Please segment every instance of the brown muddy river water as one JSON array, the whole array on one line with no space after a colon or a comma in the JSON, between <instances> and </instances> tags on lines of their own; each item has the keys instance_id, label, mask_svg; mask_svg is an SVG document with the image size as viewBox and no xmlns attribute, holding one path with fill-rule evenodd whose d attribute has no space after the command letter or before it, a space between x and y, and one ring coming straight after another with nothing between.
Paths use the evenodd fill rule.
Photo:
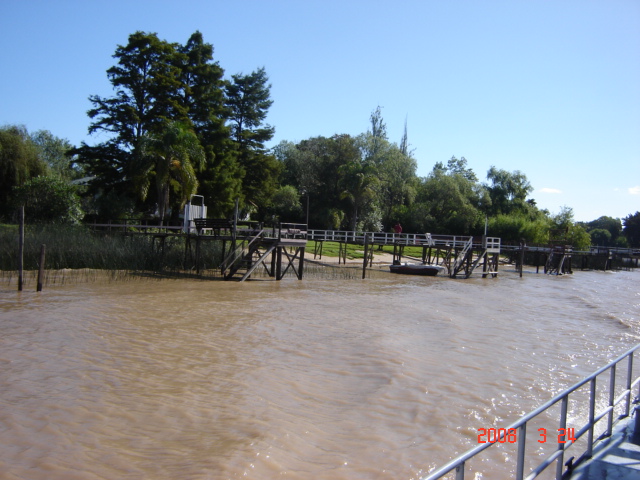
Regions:
<instances>
[{"instance_id":1,"label":"brown muddy river water","mask_svg":"<svg viewBox=\"0 0 640 480\"><path fill-rule=\"evenodd\" d=\"M319 278L250 281L242 284L217 281L181 280L102 282L49 287L39 294L34 291L15 292L15 285L0 285L0 479L58 480L87 479L416 479L477 443L478 429L505 426L640 342L640 284L637 272L582 272L560 277L502 272L499 278L459 280L382 275L366 279ZM478 464L489 472L468 478L509 478L513 454L495 448Z\"/></svg>"}]
</instances>

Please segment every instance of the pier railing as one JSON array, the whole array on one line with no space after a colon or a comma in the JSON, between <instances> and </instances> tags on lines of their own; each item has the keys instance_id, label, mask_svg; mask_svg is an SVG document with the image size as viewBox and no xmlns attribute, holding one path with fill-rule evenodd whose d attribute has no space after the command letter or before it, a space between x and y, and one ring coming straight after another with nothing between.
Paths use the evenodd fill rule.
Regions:
<instances>
[{"instance_id":1,"label":"pier railing","mask_svg":"<svg viewBox=\"0 0 640 480\"><path fill-rule=\"evenodd\" d=\"M427 233L420 234L414 233L359 232L353 231L328 230L307 230L307 240L343 242L350 243L360 243L365 244L365 237L369 243L391 245L396 244L414 246L426 246L446 248L461 249L465 248L470 242L476 243L474 237L462 235L442 235ZM500 251L500 238L496 237L485 237L486 244L497 251ZM478 245L482 246L482 240L478 239Z\"/></svg>"},{"instance_id":2,"label":"pier railing","mask_svg":"<svg viewBox=\"0 0 640 480\"><path fill-rule=\"evenodd\" d=\"M530 480L535 478L555 461L556 465L555 479L560 480L567 472L563 472L565 452L586 434L587 438L587 449L577 460L568 462L568 471L592 456L593 450L599 441L611 436L614 426L621 420L629 416L632 403L638 403L640 395L632 400L632 390L640 385L640 376L636 368L634 378L634 352L640 349L640 343L630 350L584 379L553 398L541 406L505 428L493 429L493 440L490 432L485 438L489 441L472 448L422 479L425 480L437 480L454 471L456 480L464 480L466 462L497 443L517 443L516 480ZM524 474L526 453L527 427L528 423L560 402L560 417L558 421L558 442L554 452L546 458L525 477ZM589 385L588 406L588 422L580 428L567 428L570 396L587 384ZM623 389L616 394L616 367L625 362L627 367ZM603 376L609 373L608 389L598 394L596 384L599 377ZM595 438L596 425L602 420L606 420L605 432ZM607 404L606 408L596 412L596 403ZM614 420L615 410L619 405L623 412Z\"/></svg>"}]
</instances>

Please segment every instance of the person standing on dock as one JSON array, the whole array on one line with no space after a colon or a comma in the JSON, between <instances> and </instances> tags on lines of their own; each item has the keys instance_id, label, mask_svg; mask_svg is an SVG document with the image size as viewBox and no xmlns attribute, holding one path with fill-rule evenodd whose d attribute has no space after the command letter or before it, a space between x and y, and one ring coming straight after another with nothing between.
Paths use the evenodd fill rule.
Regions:
<instances>
[{"instance_id":1,"label":"person standing on dock","mask_svg":"<svg viewBox=\"0 0 640 480\"><path fill-rule=\"evenodd\" d=\"M402 232L402 227L400 223L398 222L397 221L393 228L395 233L397 234L401 234Z\"/></svg>"}]
</instances>

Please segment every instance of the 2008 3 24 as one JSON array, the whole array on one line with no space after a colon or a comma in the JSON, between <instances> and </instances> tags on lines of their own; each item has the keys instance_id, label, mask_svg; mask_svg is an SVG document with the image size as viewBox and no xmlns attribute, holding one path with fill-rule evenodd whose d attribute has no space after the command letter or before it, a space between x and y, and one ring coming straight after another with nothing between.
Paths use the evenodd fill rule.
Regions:
<instances>
[{"instance_id":1,"label":"2008 3 24","mask_svg":"<svg viewBox=\"0 0 640 480\"><path fill-rule=\"evenodd\" d=\"M507 428L478 428L478 443L513 443L517 442L517 429L513 428L505 429ZM576 441L574 428L558 428L557 442L560 443L574 442ZM546 428L538 428L539 436L538 443L545 443L548 437Z\"/></svg>"}]
</instances>

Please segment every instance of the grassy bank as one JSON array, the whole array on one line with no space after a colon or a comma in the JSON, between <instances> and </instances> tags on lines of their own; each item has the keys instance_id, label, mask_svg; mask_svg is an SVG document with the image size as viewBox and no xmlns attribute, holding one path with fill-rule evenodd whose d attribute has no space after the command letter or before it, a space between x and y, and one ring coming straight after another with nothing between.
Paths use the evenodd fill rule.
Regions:
<instances>
[{"instance_id":1,"label":"grassy bank","mask_svg":"<svg viewBox=\"0 0 640 480\"><path fill-rule=\"evenodd\" d=\"M364 245L360 245L346 244L346 257L351 260L364 258ZM337 242L324 241L322 247L322 255L329 257L338 257L340 250L340 244ZM405 246L403 254L404 256L421 258L422 254L422 247L409 246ZM375 253L385 252L383 253L393 254L393 245L386 245L381 248L377 245L373 247ZM309 242L307 248L308 253L313 253L313 242Z\"/></svg>"}]
</instances>

